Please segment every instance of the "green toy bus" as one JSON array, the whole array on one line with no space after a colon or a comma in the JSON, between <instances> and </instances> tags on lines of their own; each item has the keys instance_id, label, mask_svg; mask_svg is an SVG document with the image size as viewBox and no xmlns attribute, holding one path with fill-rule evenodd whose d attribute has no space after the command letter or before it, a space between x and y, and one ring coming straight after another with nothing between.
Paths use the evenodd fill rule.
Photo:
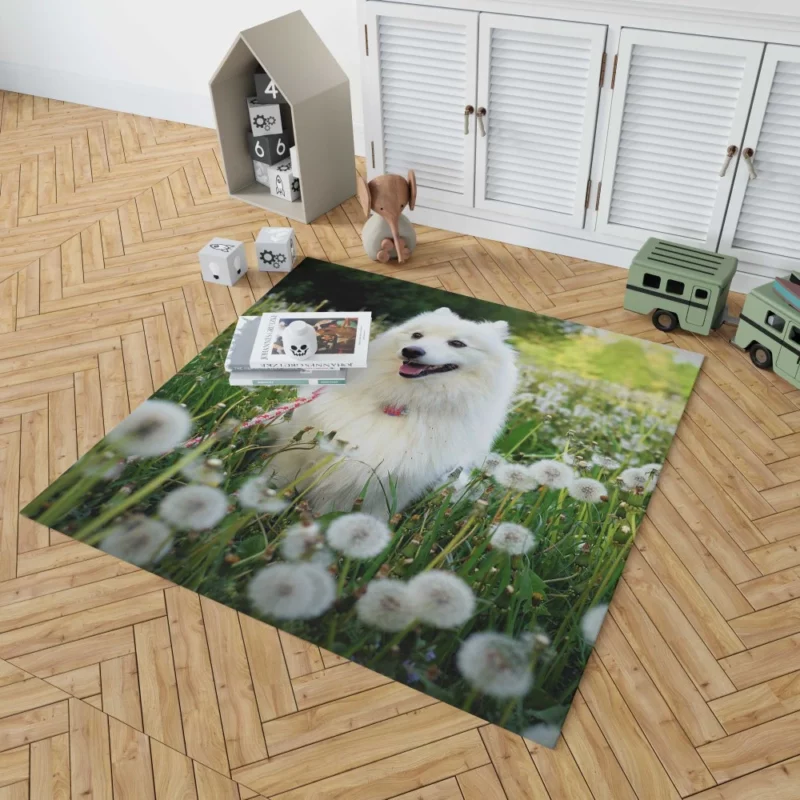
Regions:
<instances>
[{"instance_id":1,"label":"green toy bus","mask_svg":"<svg viewBox=\"0 0 800 800\"><path fill-rule=\"evenodd\" d=\"M732 280L738 265L737 258L683 245L651 238L635 256L631 265L624 300L625 309L642 314L651 314L654 326L661 331L669 332L679 328L706 336L727 321L736 324L735 320L727 317L727 301ZM800 276L792 275L788 280L780 279L754 289L746 298L734 343L747 352L755 365L763 369L772 369L796 388L800 388Z\"/></svg>"}]
</instances>

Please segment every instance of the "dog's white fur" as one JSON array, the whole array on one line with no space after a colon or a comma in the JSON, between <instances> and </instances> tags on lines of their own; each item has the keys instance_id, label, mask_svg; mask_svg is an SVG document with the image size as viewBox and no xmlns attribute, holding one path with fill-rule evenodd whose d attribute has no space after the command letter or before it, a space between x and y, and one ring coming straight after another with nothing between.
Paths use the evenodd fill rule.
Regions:
<instances>
[{"instance_id":1,"label":"dog's white fur","mask_svg":"<svg viewBox=\"0 0 800 800\"><path fill-rule=\"evenodd\" d=\"M505 341L508 334L507 322L475 322L463 319L446 307L417 316L377 337L370 345L368 368L349 370L347 385L328 387L317 399L297 410L291 422L274 427L285 443L307 426L313 429L302 438L309 442L319 430L347 443L346 456L331 468L314 474L304 485L314 484L306 496L315 511L349 510L370 479L362 510L383 517L387 516L390 478L396 483L398 511L456 468L480 465L503 426L517 379L515 352ZM331 456L317 448L280 453L271 463L280 481L290 482L322 458ZM455 370L408 379L399 374L405 347L423 347L425 354L413 362L428 365L457 364ZM406 409L398 417L386 413L385 408ZM467 346L455 347L448 343L457 339Z\"/></svg>"}]
</instances>

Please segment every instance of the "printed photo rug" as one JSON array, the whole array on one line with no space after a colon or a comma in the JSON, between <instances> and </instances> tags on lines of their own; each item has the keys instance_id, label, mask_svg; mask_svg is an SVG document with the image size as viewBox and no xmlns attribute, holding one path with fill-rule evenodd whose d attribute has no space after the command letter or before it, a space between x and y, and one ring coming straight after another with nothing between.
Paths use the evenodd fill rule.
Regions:
<instances>
[{"instance_id":1,"label":"printed photo rug","mask_svg":"<svg viewBox=\"0 0 800 800\"><path fill-rule=\"evenodd\" d=\"M345 386L231 387L223 365L235 326L231 326L22 511L30 518L546 746L554 747L699 369L702 357L661 345L307 258L246 314L282 311L371 311L374 318L368 368L350 371Z\"/></svg>"}]
</instances>

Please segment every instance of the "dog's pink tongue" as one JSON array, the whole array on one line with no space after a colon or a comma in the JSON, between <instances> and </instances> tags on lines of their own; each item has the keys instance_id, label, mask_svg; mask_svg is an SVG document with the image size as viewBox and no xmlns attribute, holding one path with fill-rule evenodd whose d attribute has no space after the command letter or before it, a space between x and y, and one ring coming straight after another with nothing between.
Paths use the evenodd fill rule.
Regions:
<instances>
[{"instance_id":1,"label":"dog's pink tongue","mask_svg":"<svg viewBox=\"0 0 800 800\"><path fill-rule=\"evenodd\" d=\"M425 371L425 366L408 363L403 363L398 372L402 375L416 376Z\"/></svg>"}]
</instances>

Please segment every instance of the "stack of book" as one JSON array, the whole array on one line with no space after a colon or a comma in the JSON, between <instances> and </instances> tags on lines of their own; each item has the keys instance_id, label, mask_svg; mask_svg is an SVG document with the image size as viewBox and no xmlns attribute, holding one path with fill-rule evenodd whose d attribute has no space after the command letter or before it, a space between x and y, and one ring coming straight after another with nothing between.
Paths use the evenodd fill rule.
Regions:
<instances>
[{"instance_id":1,"label":"stack of book","mask_svg":"<svg viewBox=\"0 0 800 800\"><path fill-rule=\"evenodd\" d=\"M348 369L366 368L371 316L369 312L288 312L239 317L225 363L231 385L240 386L311 385L333 385L346 383Z\"/></svg>"}]
</instances>

